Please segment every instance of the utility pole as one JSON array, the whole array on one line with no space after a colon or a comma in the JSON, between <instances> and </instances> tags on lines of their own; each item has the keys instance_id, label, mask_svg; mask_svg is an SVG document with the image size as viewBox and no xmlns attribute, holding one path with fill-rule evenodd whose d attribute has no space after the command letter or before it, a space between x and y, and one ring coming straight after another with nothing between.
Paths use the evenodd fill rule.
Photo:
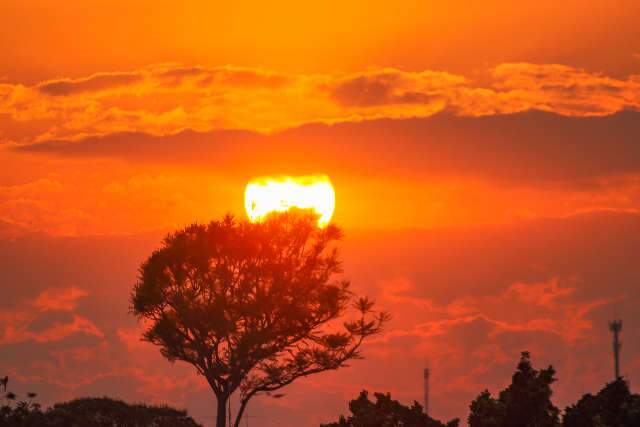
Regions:
<instances>
[{"instance_id":1,"label":"utility pole","mask_svg":"<svg viewBox=\"0 0 640 427\"><path fill-rule=\"evenodd\" d=\"M424 411L426 415L428 413L429 405L429 377L430 375L429 368L425 368L423 373L424 381Z\"/></svg>"},{"instance_id":2,"label":"utility pole","mask_svg":"<svg viewBox=\"0 0 640 427\"><path fill-rule=\"evenodd\" d=\"M613 346L614 360L615 380L621 379L620 372L620 351L622 344L619 338L619 335L622 329L622 320L615 320L610 322L609 323L609 328L613 335Z\"/></svg>"}]
</instances>

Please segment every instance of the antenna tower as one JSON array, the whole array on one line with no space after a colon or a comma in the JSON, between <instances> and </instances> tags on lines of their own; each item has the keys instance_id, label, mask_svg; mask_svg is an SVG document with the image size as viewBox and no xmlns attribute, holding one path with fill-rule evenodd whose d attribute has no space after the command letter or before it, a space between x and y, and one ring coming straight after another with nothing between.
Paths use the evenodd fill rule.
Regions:
<instances>
[{"instance_id":1,"label":"antenna tower","mask_svg":"<svg viewBox=\"0 0 640 427\"><path fill-rule=\"evenodd\" d=\"M622 344L619 338L619 335L622 329L622 320L615 320L610 322L609 323L609 328L613 335L613 344L614 364L615 380L621 378L620 373L620 351Z\"/></svg>"}]
</instances>

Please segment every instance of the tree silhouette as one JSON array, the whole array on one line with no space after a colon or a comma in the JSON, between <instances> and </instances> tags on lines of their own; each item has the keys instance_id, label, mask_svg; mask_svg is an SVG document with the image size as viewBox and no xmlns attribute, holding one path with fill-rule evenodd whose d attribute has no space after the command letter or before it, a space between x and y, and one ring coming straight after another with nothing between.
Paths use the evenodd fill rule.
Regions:
<instances>
[{"instance_id":1,"label":"tree silhouette","mask_svg":"<svg viewBox=\"0 0 640 427\"><path fill-rule=\"evenodd\" d=\"M375 393L376 403L369 400L367 391L362 391L357 399L352 400L349 404L349 409L353 414L347 418L341 415L338 422L320 425L323 427L457 427L460 422L456 419L445 424L430 417L424 413L420 404L414 401L411 407L405 406L395 400L392 400L390 394Z\"/></svg>"},{"instance_id":2,"label":"tree silhouette","mask_svg":"<svg viewBox=\"0 0 640 427\"><path fill-rule=\"evenodd\" d=\"M141 265L139 279L132 293L132 310L145 325L144 339L159 346L163 355L171 361L179 360L189 363L207 380L217 399L217 427L226 426L227 403L233 392L240 392L240 405L233 425L237 427L249 400L258 393L272 393L301 377L346 366L347 361L361 357L360 348L365 338L380 331L389 315L372 311L373 303L365 298L356 299L349 290L349 282L334 278L342 269L335 244L343 235L338 228L331 225L323 229L317 227L317 217L301 212L273 214L261 223L238 221L230 216L206 225L195 224L167 236L162 245ZM342 316L351 304L357 310L357 318L339 325L334 321Z\"/></svg>"},{"instance_id":3,"label":"tree silhouette","mask_svg":"<svg viewBox=\"0 0 640 427\"><path fill-rule=\"evenodd\" d=\"M498 400L492 398L488 390L484 390L470 405L470 413L468 421L470 427L502 427L505 417L504 404Z\"/></svg>"},{"instance_id":4,"label":"tree silhouette","mask_svg":"<svg viewBox=\"0 0 640 427\"><path fill-rule=\"evenodd\" d=\"M629 389L628 385L624 379L620 378L608 384L596 395L586 394L575 404L566 408L563 423L564 427L589 427L596 426L619 427L629 427L640 426L640 395L632 394Z\"/></svg>"},{"instance_id":5,"label":"tree silhouette","mask_svg":"<svg viewBox=\"0 0 640 427\"><path fill-rule=\"evenodd\" d=\"M3 389L3 393L0 397L0 425L10 427L39 427L44 425L43 416L40 405L32 400L38 395L32 392L27 392L27 400L22 399L18 401L18 395L11 391L7 390L10 377L6 376L0 379L0 384Z\"/></svg>"},{"instance_id":6,"label":"tree silhouette","mask_svg":"<svg viewBox=\"0 0 640 427\"><path fill-rule=\"evenodd\" d=\"M34 393L28 393L28 401L23 400L12 404L6 404L0 405L0 425L7 427L80 427L88 426L99 427L201 427L183 410L178 410L165 406L157 406L138 404L128 404L124 402L106 397L98 398L82 398L63 403L58 403L44 412L37 403L33 403L32 399L36 397ZM11 400L15 400L15 396Z\"/></svg>"},{"instance_id":7,"label":"tree silhouette","mask_svg":"<svg viewBox=\"0 0 640 427\"><path fill-rule=\"evenodd\" d=\"M156 406L140 404L129 404L122 401L105 397L100 398L82 398L63 403L58 403L45 412L45 422L42 426L51 427L82 426L109 427L115 426L128 427L202 427L183 411L166 406Z\"/></svg>"},{"instance_id":8,"label":"tree silhouette","mask_svg":"<svg viewBox=\"0 0 640 427\"><path fill-rule=\"evenodd\" d=\"M523 352L515 373L512 378L512 382L505 390L501 391L498 399L492 398L489 392L485 390L470 404L469 427L554 427L559 425L559 411L551 401L551 384L556 381L554 377L555 371L552 366L542 370L536 370L532 367L529 352Z\"/></svg>"}]
</instances>

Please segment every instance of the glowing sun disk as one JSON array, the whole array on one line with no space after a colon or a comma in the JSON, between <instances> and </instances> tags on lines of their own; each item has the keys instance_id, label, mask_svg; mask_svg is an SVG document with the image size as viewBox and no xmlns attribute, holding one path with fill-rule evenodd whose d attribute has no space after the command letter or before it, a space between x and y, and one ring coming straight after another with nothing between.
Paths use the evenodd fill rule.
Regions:
<instances>
[{"instance_id":1,"label":"glowing sun disk","mask_svg":"<svg viewBox=\"0 0 640 427\"><path fill-rule=\"evenodd\" d=\"M259 221L272 212L284 212L294 207L302 209L311 209L319 215L318 224L322 228L329 223L335 208L335 193L330 180L326 175L313 175L311 176L292 177L288 176L256 178L248 183L245 190L245 207L250 221L254 222Z\"/></svg>"}]
</instances>

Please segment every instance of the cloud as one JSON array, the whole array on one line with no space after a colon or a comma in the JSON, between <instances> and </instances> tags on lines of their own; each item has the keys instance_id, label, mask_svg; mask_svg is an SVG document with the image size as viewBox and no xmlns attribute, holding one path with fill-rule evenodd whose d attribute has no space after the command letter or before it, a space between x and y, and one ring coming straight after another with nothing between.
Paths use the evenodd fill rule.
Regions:
<instances>
[{"instance_id":1,"label":"cloud","mask_svg":"<svg viewBox=\"0 0 640 427\"><path fill-rule=\"evenodd\" d=\"M331 124L315 123L268 134L244 130L183 131L165 136L139 132L117 132L75 140L49 140L34 144L6 147L0 154L21 176L0 187L0 219L21 229L66 235L128 233L144 230L167 230L195 220L207 220L230 211L243 216L242 192L247 181L255 176L277 174L303 175L321 172L330 175L339 192L336 220L347 228L425 227L510 222L539 217L561 217L582 212L637 212L640 206L640 113L628 110L607 116L572 117L537 111L476 117L441 113L425 118L372 120ZM391 200L395 203L380 204L378 200Z\"/></svg>"},{"instance_id":2,"label":"cloud","mask_svg":"<svg viewBox=\"0 0 640 427\"><path fill-rule=\"evenodd\" d=\"M640 86L632 77L626 80L621 80L597 73L591 73L584 70L564 65L550 64L510 63L512 64L502 64L493 69L494 87L504 94L509 94L509 101L516 105L516 109L539 109L569 115L592 115L611 114L626 108L638 108L638 93Z\"/></svg>"},{"instance_id":3,"label":"cloud","mask_svg":"<svg viewBox=\"0 0 640 427\"><path fill-rule=\"evenodd\" d=\"M488 327L487 334L495 336L507 332L542 332L556 335L569 342L585 338L592 327L592 323L586 318L591 312L601 306L611 302L611 298L600 298L577 303L571 297L577 288L559 284L559 278L552 278L546 282L538 283L514 283L498 294L492 295L457 297L445 305L435 305L432 299L426 299L406 294L417 286L404 279L380 284L382 291L379 297L379 303L392 311L401 313L409 308L412 312L419 309L423 316L434 318L425 322L416 324L414 315L404 323L411 326L409 330L395 330L380 339L386 342L390 336L417 336L424 339L445 335L453 328L480 321Z\"/></svg>"},{"instance_id":4,"label":"cloud","mask_svg":"<svg viewBox=\"0 0 640 427\"><path fill-rule=\"evenodd\" d=\"M97 73L88 77L79 79L62 79L45 81L36 86L37 90L47 95L56 96L66 96L89 92L97 92L126 86L130 86L141 81L143 77L141 73L137 72L112 72L110 73Z\"/></svg>"},{"instance_id":5,"label":"cloud","mask_svg":"<svg viewBox=\"0 0 640 427\"><path fill-rule=\"evenodd\" d=\"M560 287L558 278L554 278L547 282L530 284L520 283L513 283L505 292L502 299L511 299L519 301L526 304L533 304L545 309L555 310L559 308L559 300L565 299L573 294L577 290L573 287Z\"/></svg>"},{"instance_id":6,"label":"cloud","mask_svg":"<svg viewBox=\"0 0 640 427\"><path fill-rule=\"evenodd\" d=\"M88 296L90 294L85 290L73 287L62 289L48 289L44 291L37 297L33 303L35 307L43 311L72 311L76 308L78 299Z\"/></svg>"},{"instance_id":7,"label":"cloud","mask_svg":"<svg viewBox=\"0 0 640 427\"><path fill-rule=\"evenodd\" d=\"M344 107L371 107L375 106L412 104L425 105L444 100L445 97L450 97L458 87L464 86L467 82L465 78L444 72L427 71L419 73L412 73L391 69L380 69L347 76L338 79L326 85L331 97Z\"/></svg>"},{"instance_id":8,"label":"cloud","mask_svg":"<svg viewBox=\"0 0 640 427\"><path fill-rule=\"evenodd\" d=\"M240 88L251 89L259 87L275 89L291 82L292 77L286 74L257 68L230 66L209 67L197 66L186 67L174 64L151 66L150 71L150 78L158 80L160 84L172 87L190 83L202 88L217 86L234 86Z\"/></svg>"},{"instance_id":9,"label":"cloud","mask_svg":"<svg viewBox=\"0 0 640 427\"><path fill-rule=\"evenodd\" d=\"M101 338L103 334L93 321L76 313L77 300L90 295L87 291L74 287L58 289L58 288L44 290L32 300L22 302L14 308L9 308L0 312L0 346L13 345L27 341L32 341L40 343L56 342L76 334L81 334ZM51 315L51 311L64 314L63 316Z\"/></svg>"},{"instance_id":10,"label":"cloud","mask_svg":"<svg viewBox=\"0 0 640 427\"><path fill-rule=\"evenodd\" d=\"M496 180L508 185L528 184L543 185L596 186L599 180L640 172L640 148L636 142L640 135L640 112L626 111L603 117L570 117L537 111L477 117L463 117L445 113L425 118L397 120L382 119L355 123L326 124L311 124L268 135L246 131L218 130L203 133L186 131L165 136L128 132L85 138L75 142L51 140L31 145L14 146L13 151L43 153L70 156L116 157L145 162L165 162L222 166L231 162L251 164L258 167L268 159L270 167L287 169L293 164L319 170L331 165L334 170L357 170L361 174L368 174L385 166L385 174L420 176L454 176ZM314 157L308 156L309 146L314 146ZM354 163L353 158L363 159Z\"/></svg>"},{"instance_id":11,"label":"cloud","mask_svg":"<svg viewBox=\"0 0 640 427\"><path fill-rule=\"evenodd\" d=\"M16 84L0 84L0 115L4 114L5 128L9 129L6 139L17 133L28 142L50 139L77 139L84 136L127 131L167 135L187 129L203 131L225 128L235 128L266 132L272 132L311 122L333 123L384 118L428 117L442 111L449 111L459 115L476 116L511 113L535 109L571 116L607 115L626 109L638 109L640 105L640 81L637 75L617 78L568 66L553 64L504 63L488 71L489 78L482 84L463 75L433 70L407 71L391 68L376 68L348 73L302 74L287 74L265 69L233 66L217 67L158 64L132 71L99 73L83 78L50 80L31 86ZM33 123L29 130L20 124Z\"/></svg>"},{"instance_id":12,"label":"cloud","mask_svg":"<svg viewBox=\"0 0 640 427\"><path fill-rule=\"evenodd\" d=\"M27 233L29 230L24 227L5 220L0 219L0 239L12 240Z\"/></svg>"},{"instance_id":13,"label":"cloud","mask_svg":"<svg viewBox=\"0 0 640 427\"><path fill-rule=\"evenodd\" d=\"M9 198L17 196L24 197L40 197L45 194L53 192L60 192L63 188L62 184L57 180L49 178L42 178L31 182L6 186L0 186L0 198Z\"/></svg>"}]
</instances>

